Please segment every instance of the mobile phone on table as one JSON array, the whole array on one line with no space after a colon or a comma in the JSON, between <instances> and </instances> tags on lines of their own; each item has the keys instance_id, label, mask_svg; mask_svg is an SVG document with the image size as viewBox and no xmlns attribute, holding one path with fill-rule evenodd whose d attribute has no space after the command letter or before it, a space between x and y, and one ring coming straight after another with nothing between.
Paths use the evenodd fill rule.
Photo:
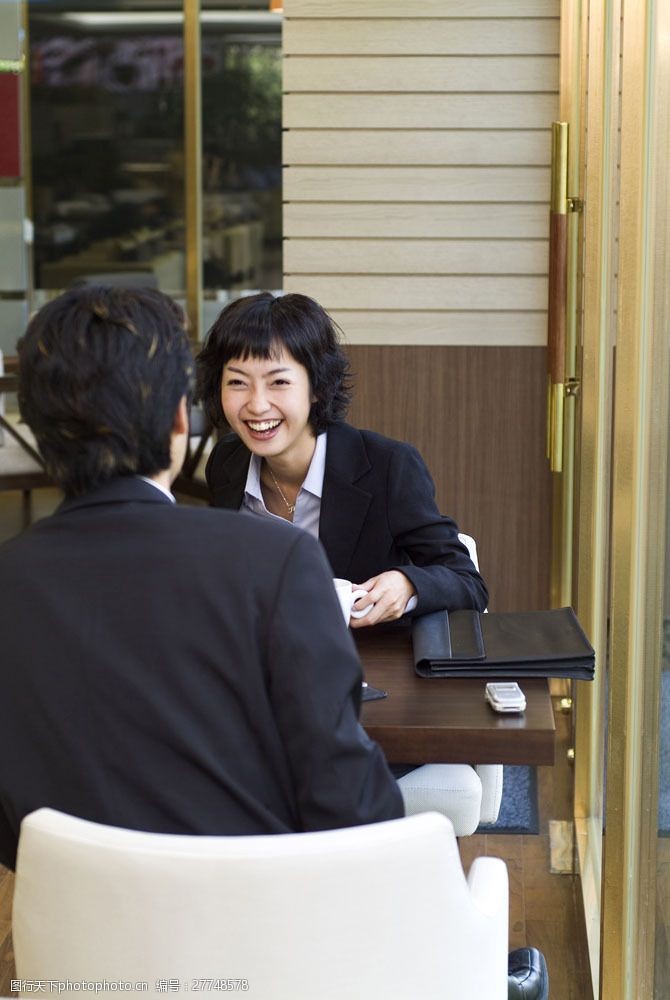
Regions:
<instances>
[{"instance_id":1,"label":"mobile phone on table","mask_svg":"<svg viewBox=\"0 0 670 1000\"><path fill-rule=\"evenodd\" d=\"M515 713L523 712L526 707L526 699L517 682L490 682L486 684L485 697L495 712L506 712Z\"/></svg>"}]
</instances>

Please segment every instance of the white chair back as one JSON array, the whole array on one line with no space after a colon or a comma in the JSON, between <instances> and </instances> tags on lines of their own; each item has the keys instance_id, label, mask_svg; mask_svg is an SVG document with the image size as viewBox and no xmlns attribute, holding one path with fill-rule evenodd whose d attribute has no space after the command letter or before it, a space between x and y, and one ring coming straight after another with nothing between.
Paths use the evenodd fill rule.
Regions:
<instances>
[{"instance_id":1,"label":"white chair back","mask_svg":"<svg viewBox=\"0 0 670 1000\"><path fill-rule=\"evenodd\" d=\"M458 537L462 544L464 544L468 550L471 559L474 564L476 569L479 570L479 567L476 542L473 537L463 533L459 533Z\"/></svg>"},{"instance_id":2,"label":"white chair back","mask_svg":"<svg viewBox=\"0 0 670 1000\"><path fill-rule=\"evenodd\" d=\"M336 1000L358 997L374 1000L441 1000L462 996L474 1000L506 1000L508 875L502 860L477 858L466 882L451 824L442 816L429 814L352 829L276 836L204 837L144 833L99 825L42 808L24 819L20 837L13 916L17 979L83 982L119 981L148 984L147 996L165 995L165 980L181 985L233 979L248 981L247 995L254 1000ZM95 995L80 989L79 996Z\"/></svg>"}]
</instances>

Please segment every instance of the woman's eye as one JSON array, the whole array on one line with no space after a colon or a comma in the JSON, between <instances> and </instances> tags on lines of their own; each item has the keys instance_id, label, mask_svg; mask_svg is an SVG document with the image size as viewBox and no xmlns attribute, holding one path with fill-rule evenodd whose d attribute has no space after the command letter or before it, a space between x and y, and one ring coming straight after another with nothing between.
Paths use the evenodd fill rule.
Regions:
<instances>
[{"instance_id":1,"label":"woman's eye","mask_svg":"<svg viewBox=\"0 0 670 1000\"><path fill-rule=\"evenodd\" d=\"M232 379L232 378L227 380L226 385L232 387L237 387L245 385L240 379Z\"/></svg>"},{"instance_id":2,"label":"woman's eye","mask_svg":"<svg viewBox=\"0 0 670 1000\"><path fill-rule=\"evenodd\" d=\"M288 379L275 379L272 384L281 386L285 385L289 385L290 383Z\"/></svg>"}]
</instances>

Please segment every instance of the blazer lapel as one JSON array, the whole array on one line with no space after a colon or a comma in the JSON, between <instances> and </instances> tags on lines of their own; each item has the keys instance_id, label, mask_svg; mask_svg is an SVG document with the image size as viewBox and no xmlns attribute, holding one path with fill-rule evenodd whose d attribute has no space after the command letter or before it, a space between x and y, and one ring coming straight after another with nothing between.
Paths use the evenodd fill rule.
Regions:
<instances>
[{"instance_id":1,"label":"blazer lapel","mask_svg":"<svg viewBox=\"0 0 670 1000\"><path fill-rule=\"evenodd\" d=\"M372 494L355 484L371 467L360 432L346 424L334 424L328 428L325 475L321 507L319 537L328 557L335 576L346 578L353 555L356 549L372 498Z\"/></svg>"},{"instance_id":2,"label":"blazer lapel","mask_svg":"<svg viewBox=\"0 0 670 1000\"><path fill-rule=\"evenodd\" d=\"M220 463L218 470L221 480L213 493L217 505L232 509L240 509L243 499L250 458L250 453L246 447L239 439L235 438L231 443L231 451Z\"/></svg>"}]
</instances>

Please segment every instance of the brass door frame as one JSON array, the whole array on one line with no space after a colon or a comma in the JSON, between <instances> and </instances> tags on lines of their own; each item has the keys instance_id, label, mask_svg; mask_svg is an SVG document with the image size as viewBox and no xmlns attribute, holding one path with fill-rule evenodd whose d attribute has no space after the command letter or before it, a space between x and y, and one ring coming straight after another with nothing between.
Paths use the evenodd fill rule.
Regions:
<instances>
[{"instance_id":1,"label":"brass door frame","mask_svg":"<svg viewBox=\"0 0 670 1000\"><path fill-rule=\"evenodd\" d=\"M186 240L185 253L186 303L190 326L189 333L192 340L197 342L202 335L203 257L202 240L202 169L201 74L201 45L200 0L183 0L184 76L184 178L185 230Z\"/></svg>"},{"instance_id":2,"label":"brass door frame","mask_svg":"<svg viewBox=\"0 0 670 1000\"><path fill-rule=\"evenodd\" d=\"M597 670L594 684L576 684L575 777L575 826L594 995L600 995L603 796L604 752L608 612L609 608L610 501L611 423L616 264L614 259L618 188L617 169L618 152L620 1L585 3L583 12L584 48L588 53L588 76L585 81L588 129L584 138L585 159L584 170L585 182L583 332L580 373L581 379L579 466L579 500L576 530L578 561L575 592L579 617L596 651Z\"/></svg>"}]
</instances>

